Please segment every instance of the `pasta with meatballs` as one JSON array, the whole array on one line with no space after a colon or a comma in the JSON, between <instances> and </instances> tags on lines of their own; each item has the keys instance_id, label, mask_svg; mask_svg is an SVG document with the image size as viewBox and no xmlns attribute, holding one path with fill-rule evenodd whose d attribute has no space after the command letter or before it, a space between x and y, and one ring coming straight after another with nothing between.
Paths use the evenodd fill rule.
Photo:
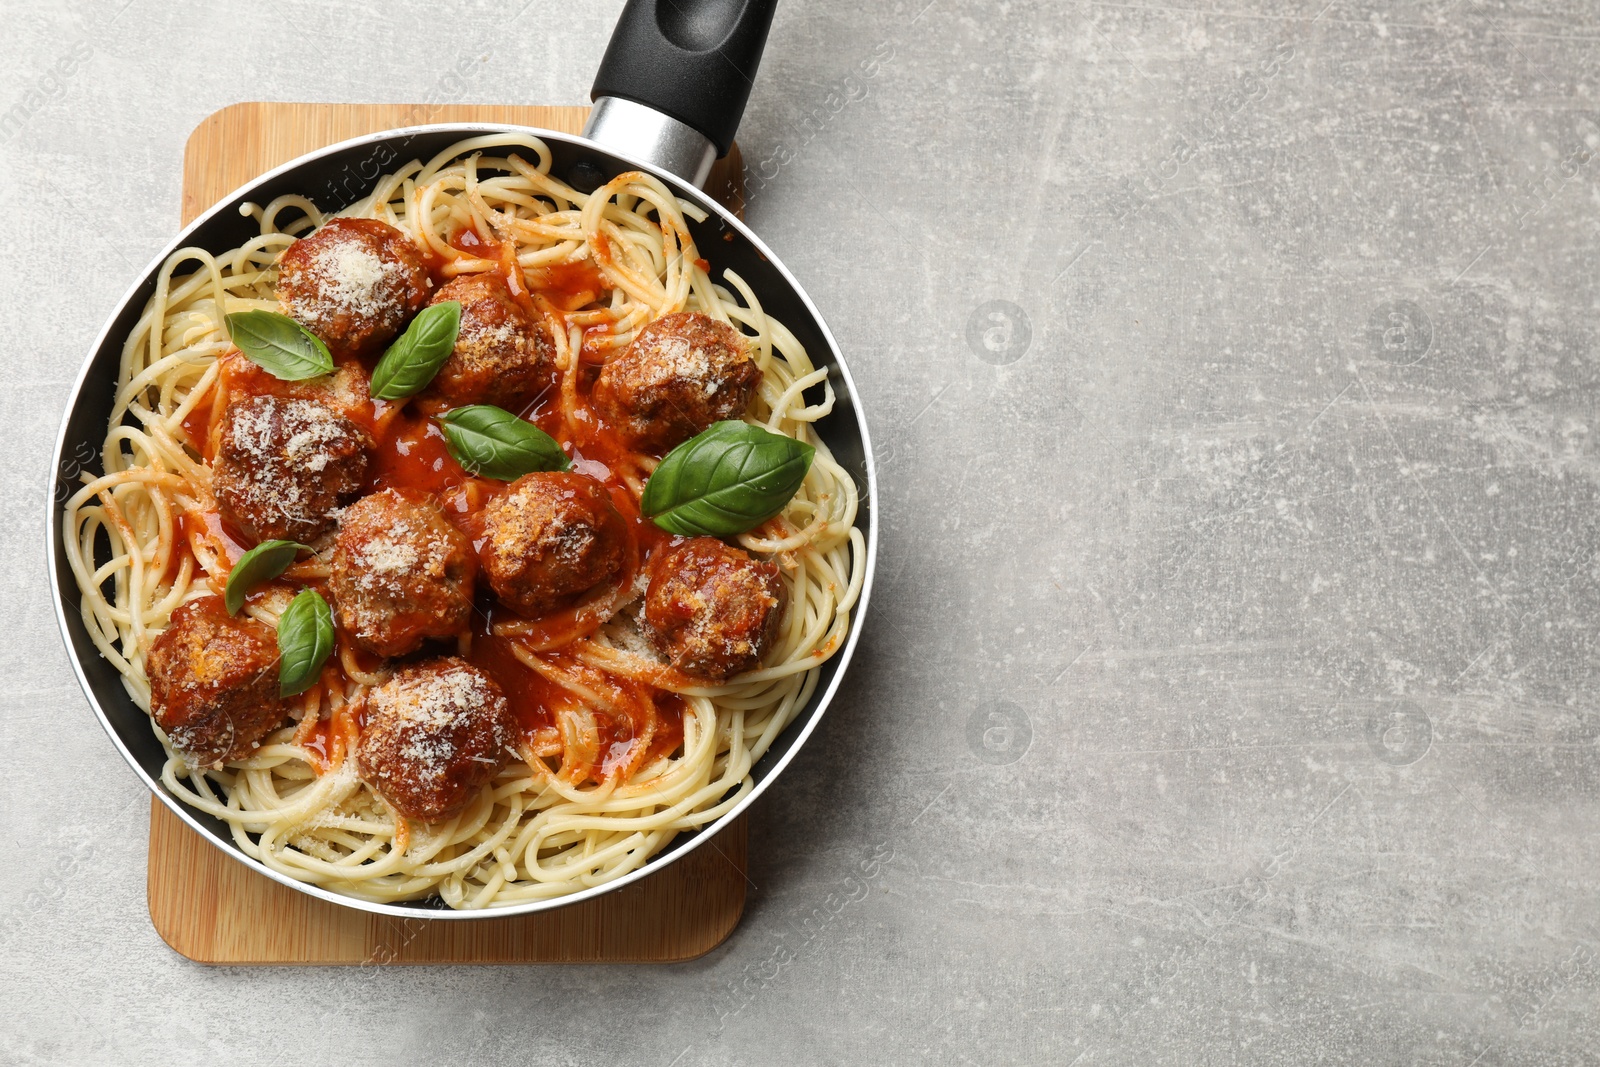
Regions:
<instances>
[{"instance_id":1,"label":"pasta with meatballs","mask_svg":"<svg viewBox=\"0 0 1600 1067\"><path fill-rule=\"evenodd\" d=\"M585 194L552 175L549 148L529 135L477 136L378 179L370 195L331 217L298 195L250 207L261 232L223 255L188 247L168 258L147 311L127 339L102 465L66 503L66 546L91 636L150 719L168 755L162 781L180 800L229 824L240 849L281 874L371 902L437 898L452 908L490 908L571 894L635 871L676 837L714 822L752 788L751 768L811 697L823 662L844 645L864 575L856 486L813 429L834 407L828 375L733 271L713 275L689 233L700 211L650 175L630 171ZM772 464L751 504L677 516L645 510L657 471L705 461L730 428L759 437Z\"/></svg>"}]
</instances>

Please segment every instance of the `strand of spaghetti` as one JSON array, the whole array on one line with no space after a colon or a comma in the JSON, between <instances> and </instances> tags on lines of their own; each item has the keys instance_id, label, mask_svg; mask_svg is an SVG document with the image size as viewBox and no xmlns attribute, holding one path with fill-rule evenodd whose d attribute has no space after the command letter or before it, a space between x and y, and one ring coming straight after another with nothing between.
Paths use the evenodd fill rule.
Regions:
<instances>
[{"instance_id":1,"label":"strand of spaghetti","mask_svg":"<svg viewBox=\"0 0 1600 1067\"><path fill-rule=\"evenodd\" d=\"M502 213L489 205L481 192L477 165L482 153L473 153L464 160L462 166L464 182L464 193L476 217L481 219L489 226L492 233L499 237L503 236L506 226Z\"/></svg>"},{"instance_id":2,"label":"strand of spaghetti","mask_svg":"<svg viewBox=\"0 0 1600 1067\"><path fill-rule=\"evenodd\" d=\"M281 232L292 233L320 226L324 216L315 203L306 197L295 194L285 194L274 198L256 218L264 233L270 230L280 230L277 224L277 215L286 208L292 208L301 212L304 218L291 224L291 228Z\"/></svg>"},{"instance_id":3,"label":"strand of spaghetti","mask_svg":"<svg viewBox=\"0 0 1600 1067\"><path fill-rule=\"evenodd\" d=\"M388 672L382 670L374 672L367 671L360 666L355 650L346 643L341 643L338 647L339 664L346 676L364 686L375 687L384 683L388 678Z\"/></svg>"},{"instance_id":4,"label":"strand of spaghetti","mask_svg":"<svg viewBox=\"0 0 1600 1067\"><path fill-rule=\"evenodd\" d=\"M146 444L163 467L170 469L186 482L199 495L199 490L210 485L211 473L204 463L191 457L168 429L169 421L162 419L157 413L143 412L136 407L133 412L144 423L146 434Z\"/></svg>"},{"instance_id":5,"label":"strand of spaghetti","mask_svg":"<svg viewBox=\"0 0 1600 1067\"><path fill-rule=\"evenodd\" d=\"M723 279L738 291L740 300L734 300L731 294L719 287L712 287L718 298L717 303L723 307L731 320L754 329L755 355L757 365L763 370L763 378L773 363L772 333L770 321L754 291L735 270L728 269L723 272Z\"/></svg>"},{"instance_id":6,"label":"strand of spaghetti","mask_svg":"<svg viewBox=\"0 0 1600 1067\"><path fill-rule=\"evenodd\" d=\"M189 484L180 476L166 471L135 468L92 478L86 475L83 486L70 498L65 506L66 510L73 511L87 500L96 496L109 487L134 482L176 490L180 490Z\"/></svg>"},{"instance_id":7,"label":"strand of spaghetti","mask_svg":"<svg viewBox=\"0 0 1600 1067\"><path fill-rule=\"evenodd\" d=\"M643 816L632 817L614 812L558 815L552 812L546 826L546 834L584 830L595 830L613 833L624 831L657 830L679 819L700 817L719 805L725 811L732 807L754 784L745 780L749 765L742 765L733 773L727 773L717 780L709 782L673 803ZM541 860L539 866L544 878L559 874L560 865ZM563 857L563 862L589 863L593 857L585 857L581 860L569 860ZM730 788L736 790L732 796L727 795ZM703 821L712 821L717 816L713 815Z\"/></svg>"},{"instance_id":8,"label":"strand of spaghetti","mask_svg":"<svg viewBox=\"0 0 1600 1067\"><path fill-rule=\"evenodd\" d=\"M122 516L120 508L114 508L106 488L128 481L150 481L131 471L99 478L72 498L81 507L85 493L94 488L103 505L94 514L98 516L98 525L84 528L65 543L69 565L87 602L91 590L99 590L105 581L142 565L137 549L137 541ZM88 568L94 553L94 536L97 529L104 530L112 537L112 554L106 563L91 574ZM127 623L132 623L132 612L126 608L114 608L102 599L105 608L104 617ZM119 586L119 600L126 597L127 590Z\"/></svg>"},{"instance_id":9,"label":"strand of spaghetti","mask_svg":"<svg viewBox=\"0 0 1600 1067\"><path fill-rule=\"evenodd\" d=\"M780 421L813 422L832 412L835 401L835 394L828 379L829 371L823 368L794 379L772 404L772 413L768 420L768 429L777 431ZM794 401L801 398L804 390L820 383L824 389L824 399L816 405L803 406L798 409L793 408Z\"/></svg>"},{"instance_id":10,"label":"strand of spaghetti","mask_svg":"<svg viewBox=\"0 0 1600 1067\"><path fill-rule=\"evenodd\" d=\"M661 280L626 262L633 246L620 228L617 221L607 218L606 207L610 200L642 175L635 172L627 172L614 178L595 192L583 206L581 223L592 257L610 282L633 298L648 305L659 315L667 299L667 289ZM621 250L624 256L619 258L616 250Z\"/></svg>"},{"instance_id":11,"label":"strand of spaghetti","mask_svg":"<svg viewBox=\"0 0 1600 1067\"><path fill-rule=\"evenodd\" d=\"M635 247L614 221L601 215L592 231L587 231L588 245L592 257L607 279L634 299L650 308L652 318L667 313L669 302L668 292L657 277L651 265L634 262L638 259Z\"/></svg>"},{"instance_id":12,"label":"strand of spaghetti","mask_svg":"<svg viewBox=\"0 0 1600 1067\"><path fill-rule=\"evenodd\" d=\"M164 379L170 381L173 376L172 371L177 368L196 370L204 369L204 365L201 360L208 357L214 360L216 353L194 353L190 348L184 348L155 360L132 377L129 382L120 388L114 404L119 416L126 411L135 398L142 395L152 387L160 385Z\"/></svg>"},{"instance_id":13,"label":"strand of spaghetti","mask_svg":"<svg viewBox=\"0 0 1600 1067\"><path fill-rule=\"evenodd\" d=\"M560 373L560 409L563 417L569 424L580 425L577 419L577 390L580 368L578 354L581 349L581 333L575 345L568 330L563 328L558 312L547 306L545 310L546 326L555 344L555 367Z\"/></svg>"},{"instance_id":14,"label":"strand of spaghetti","mask_svg":"<svg viewBox=\"0 0 1600 1067\"><path fill-rule=\"evenodd\" d=\"M507 814L499 820L498 827L493 833L477 842L471 849L448 860L416 865L411 872L418 877L444 877L457 870L474 866L491 853L503 849L505 843L516 831L520 825L524 808L523 798L517 794L508 798ZM485 804L485 822L495 804Z\"/></svg>"},{"instance_id":15,"label":"strand of spaghetti","mask_svg":"<svg viewBox=\"0 0 1600 1067\"><path fill-rule=\"evenodd\" d=\"M213 354L211 363L207 365L201 377L190 389L183 400L171 406L170 411L165 417L166 425L170 428L180 427L188 417L208 395L220 375L219 366ZM164 407L170 402L170 398L163 397Z\"/></svg>"}]
</instances>

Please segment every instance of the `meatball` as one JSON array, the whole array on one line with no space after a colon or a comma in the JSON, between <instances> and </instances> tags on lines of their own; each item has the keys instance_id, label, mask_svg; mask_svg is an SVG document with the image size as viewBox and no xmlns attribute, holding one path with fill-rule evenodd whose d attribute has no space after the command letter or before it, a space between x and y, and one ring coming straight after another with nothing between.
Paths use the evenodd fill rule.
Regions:
<instances>
[{"instance_id":1,"label":"meatball","mask_svg":"<svg viewBox=\"0 0 1600 1067\"><path fill-rule=\"evenodd\" d=\"M382 657L403 656L418 649L426 639L450 637L466 629L472 610L475 564L469 539L449 522L440 508L423 496L387 489L363 498L343 513L332 559L330 584L339 626L366 650Z\"/></svg>"},{"instance_id":2,"label":"meatball","mask_svg":"<svg viewBox=\"0 0 1600 1067\"><path fill-rule=\"evenodd\" d=\"M717 683L756 667L776 636L781 621L784 590L777 566L710 537L699 537L652 556L643 612L644 629L653 646L683 674Z\"/></svg>"},{"instance_id":3,"label":"meatball","mask_svg":"<svg viewBox=\"0 0 1600 1067\"><path fill-rule=\"evenodd\" d=\"M426 304L432 284L424 256L407 235L379 220L335 217L307 237L292 244L279 258L278 297L284 312L325 342L334 354L357 356L376 354L405 328L410 319Z\"/></svg>"},{"instance_id":4,"label":"meatball","mask_svg":"<svg viewBox=\"0 0 1600 1067\"><path fill-rule=\"evenodd\" d=\"M281 397L316 401L330 408L336 413L359 423L372 421L373 406L369 374L359 361L346 360L339 363L332 374L294 382L274 380L270 392Z\"/></svg>"},{"instance_id":5,"label":"meatball","mask_svg":"<svg viewBox=\"0 0 1600 1067\"><path fill-rule=\"evenodd\" d=\"M437 823L461 812L512 758L517 729L505 697L493 679L462 659L451 657L426 661L403 669L369 694L357 755L361 776L396 811L410 819Z\"/></svg>"},{"instance_id":6,"label":"meatball","mask_svg":"<svg viewBox=\"0 0 1600 1067\"><path fill-rule=\"evenodd\" d=\"M748 406L762 374L748 354L747 340L736 329L700 313L680 313L662 317L646 325L622 354L602 368L591 394L598 411L633 448L661 454L717 422L740 416Z\"/></svg>"},{"instance_id":7,"label":"meatball","mask_svg":"<svg viewBox=\"0 0 1600 1067\"><path fill-rule=\"evenodd\" d=\"M626 529L605 488L590 478L572 472L537 472L521 477L484 509L484 537L478 554L491 588L503 603L527 617L538 617L560 606L569 599L615 577L622 568Z\"/></svg>"},{"instance_id":8,"label":"meatball","mask_svg":"<svg viewBox=\"0 0 1600 1067\"><path fill-rule=\"evenodd\" d=\"M243 758L288 715L289 704L279 697L278 652L274 630L248 617L230 617L220 597L208 596L186 603L173 613L169 627L154 640L144 664L150 684L152 716L168 736L171 745L193 766L213 766L225 760Z\"/></svg>"},{"instance_id":9,"label":"meatball","mask_svg":"<svg viewBox=\"0 0 1600 1067\"><path fill-rule=\"evenodd\" d=\"M551 364L554 345L544 325L514 300L504 278L495 272L459 276L442 286L433 297L432 304L453 300L462 304L460 327L453 351L437 373L425 394L454 406L490 404L517 411L534 399L545 386L541 369Z\"/></svg>"},{"instance_id":10,"label":"meatball","mask_svg":"<svg viewBox=\"0 0 1600 1067\"><path fill-rule=\"evenodd\" d=\"M370 441L364 430L317 401L255 395L229 404L213 467L213 491L224 518L249 537L259 540L282 538L308 542L332 527L335 512L358 497L367 476Z\"/></svg>"},{"instance_id":11,"label":"meatball","mask_svg":"<svg viewBox=\"0 0 1600 1067\"><path fill-rule=\"evenodd\" d=\"M240 400L245 397L270 395L285 399L299 399L317 402L359 425L372 425L374 421L374 403L370 396L370 377L359 361L349 360L340 362L332 373L298 381L281 381L235 349L224 354L219 360L220 371L215 394ZM205 456L215 456L220 444L220 437L227 412L225 407L207 420L204 438L190 437L190 443Z\"/></svg>"}]
</instances>

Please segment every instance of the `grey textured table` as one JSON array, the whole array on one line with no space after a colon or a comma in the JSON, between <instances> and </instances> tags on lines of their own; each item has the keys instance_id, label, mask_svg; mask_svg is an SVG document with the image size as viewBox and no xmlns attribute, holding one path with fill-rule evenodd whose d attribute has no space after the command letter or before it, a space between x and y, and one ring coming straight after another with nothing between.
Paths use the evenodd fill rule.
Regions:
<instances>
[{"instance_id":1,"label":"grey textured table","mask_svg":"<svg viewBox=\"0 0 1600 1067\"><path fill-rule=\"evenodd\" d=\"M1600 10L1579 0L1141 4L785 1L741 134L755 189L750 218L810 288L851 358L879 444L884 534L875 608L845 695L786 777L755 810L751 907L734 937L702 961L679 966L212 971L176 958L151 931L144 905L145 799L77 692L51 618L41 550L49 446L70 381L106 310L177 226L181 144L203 115L240 98L581 103L619 4L279 4L9 4L0 55L0 328L11 369L0 412L10 472L0 487L6 637L0 644L0 829L12 852L0 894L0 1062L170 1064L252 1047L238 1062L744 1064L771 1063L1592 1063L1600 1059L1600 810L1597 252Z\"/></svg>"}]
</instances>

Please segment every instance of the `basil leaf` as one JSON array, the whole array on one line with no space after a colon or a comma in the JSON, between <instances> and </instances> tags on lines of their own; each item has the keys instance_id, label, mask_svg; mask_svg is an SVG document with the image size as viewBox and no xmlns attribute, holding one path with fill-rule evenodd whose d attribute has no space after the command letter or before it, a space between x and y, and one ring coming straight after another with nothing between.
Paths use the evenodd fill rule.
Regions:
<instances>
[{"instance_id":1,"label":"basil leaf","mask_svg":"<svg viewBox=\"0 0 1600 1067\"><path fill-rule=\"evenodd\" d=\"M402 336L388 348L376 366L371 377L370 394L374 399L401 400L419 393L429 384L452 353L459 330L462 305L457 301L446 301L426 308L414 318Z\"/></svg>"},{"instance_id":2,"label":"basil leaf","mask_svg":"<svg viewBox=\"0 0 1600 1067\"><path fill-rule=\"evenodd\" d=\"M258 309L225 315L227 329L232 342L248 358L282 381L299 381L330 373L333 369L332 357L324 343L294 320L285 315Z\"/></svg>"},{"instance_id":3,"label":"basil leaf","mask_svg":"<svg viewBox=\"0 0 1600 1067\"><path fill-rule=\"evenodd\" d=\"M237 614L252 589L281 575L294 561L298 552L304 550L309 551L307 546L291 541L274 539L262 542L243 554L230 571L225 588L225 606L230 615Z\"/></svg>"},{"instance_id":4,"label":"basil leaf","mask_svg":"<svg viewBox=\"0 0 1600 1067\"><path fill-rule=\"evenodd\" d=\"M279 675L280 697L290 697L306 691L316 682L323 666L333 649L334 631L331 608L319 593L309 588L301 591L278 619L277 641L280 654Z\"/></svg>"},{"instance_id":5,"label":"basil leaf","mask_svg":"<svg viewBox=\"0 0 1600 1067\"><path fill-rule=\"evenodd\" d=\"M728 536L749 530L779 513L798 490L813 460L813 446L741 421L721 421L669 452L647 481L640 503L641 512L663 529L684 536Z\"/></svg>"},{"instance_id":6,"label":"basil leaf","mask_svg":"<svg viewBox=\"0 0 1600 1067\"><path fill-rule=\"evenodd\" d=\"M537 427L501 408L490 405L473 405L454 409L440 418L448 449L453 458L470 473L504 481L512 481L534 471L562 471L570 469L570 461L556 441Z\"/></svg>"}]
</instances>

